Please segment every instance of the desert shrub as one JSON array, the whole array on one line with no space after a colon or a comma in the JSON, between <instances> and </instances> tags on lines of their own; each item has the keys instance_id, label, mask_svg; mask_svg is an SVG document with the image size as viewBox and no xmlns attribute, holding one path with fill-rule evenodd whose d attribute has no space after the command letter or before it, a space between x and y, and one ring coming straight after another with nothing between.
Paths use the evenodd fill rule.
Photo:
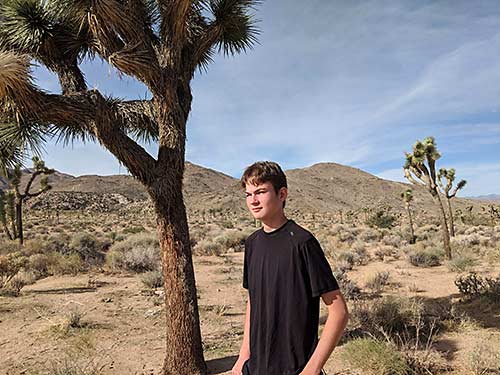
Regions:
<instances>
[{"instance_id":1,"label":"desert shrub","mask_svg":"<svg viewBox=\"0 0 500 375\"><path fill-rule=\"evenodd\" d=\"M0 289L5 288L8 284L18 273L27 263L28 259L23 255L19 252L16 252L0 256Z\"/></svg>"},{"instance_id":2,"label":"desert shrub","mask_svg":"<svg viewBox=\"0 0 500 375\"><path fill-rule=\"evenodd\" d=\"M468 255L462 254L458 254L452 259L447 262L447 265L450 270L454 272L463 272L471 270L476 264L477 263L476 259Z\"/></svg>"},{"instance_id":3,"label":"desert shrub","mask_svg":"<svg viewBox=\"0 0 500 375\"><path fill-rule=\"evenodd\" d=\"M382 210L379 210L374 214L369 217L366 221L367 225L373 228L392 228L396 219L393 215Z\"/></svg>"},{"instance_id":4,"label":"desert shrub","mask_svg":"<svg viewBox=\"0 0 500 375\"><path fill-rule=\"evenodd\" d=\"M151 289L155 289L160 287L163 286L164 281L162 272L159 270L153 270L155 271L150 271L143 274L141 278L142 283L148 288Z\"/></svg>"},{"instance_id":5,"label":"desert shrub","mask_svg":"<svg viewBox=\"0 0 500 375\"><path fill-rule=\"evenodd\" d=\"M36 239L32 240L28 240L24 241L23 247L21 248L22 254L28 257L29 257L34 254L39 254L44 252L45 250L45 245L44 241L40 241L39 239Z\"/></svg>"},{"instance_id":6,"label":"desert shrub","mask_svg":"<svg viewBox=\"0 0 500 375\"><path fill-rule=\"evenodd\" d=\"M345 344L342 352L342 356L345 361L349 363L352 367L361 369L363 374L372 375L410 375L410 370L401 353L399 353L396 347L390 343L374 338L357 338Z\"/></svg>"},{"instance_id":7,"label":"desert shrub","mask_svg":"<svg viewBox=\"0 0 500 375\"><path fill-rule=\"evenodd\" d=\"M365 228L359 233L358 238L359 240L365 242L375 242L380 240L381 238L381 233L375 229L369 228Z\"/></svg>"},{"instance_id":8,"label":"desert shrub","mask_svg":"<svg viewBox=\"0 0 500 375\"><path fill-rule=\"evenodd\" d=\"M378 272L371 278L366 282L366 288L371 289L373 292L378 293L389 283L390 276L390 272L386 271L382 271Z\"/></svg>"},{"instance_id":9,"label":"desert shrub","mask_svg":"<svg viewBox=\"0 0 500 375\"><path fill-rule=\"evenodd\" d=\"M86 271L87 267L83 261L79 254L73 253L65 255L53 252L48 267L48 274L53 275L76 275L80 272Z\"/></svg>"},{"instance_id":10,"label":"desert shrub","mask_svg":"<svg viewBox=\"0 0 500 375\"><path fill-rule=\"evenodd\" d=\"M470 298L480 297L485 299L490 302L497 304L500 304L500 276L495 279L486 277L482 277L471 271L469 274L460 276L454 281L460 293Z\"/></svg>"},{"instance_id":11,"label":"desert shrub","mask_svg":"<svg viewBox=\"0 0 500 375\"><path fill-rule=\"evenodd\" d=\"M471 374L476 375L480 375L493 374L500 373L500 351L494 348L492 344L485 340L484 340L477 343L472 350L468 354L467 363Z\"/></svg>"},{"instance_id":12,"label":"desert shrub","mask_svg":"<svg viewBox=\"0 0 500 375\"><path fill-rule=\"evenodd\" d=\"M373 253L376 258L382 261L386 258L391 257L398 257L395 248L391 246L386 245L382 245L376 247Z\"/></svg>"},{"instance_id":13,"label":"desert shrub","mask_svg":"<svg viewBox=\"0 0 500 375\"><path fill-rule=\"evenodd\" d=\"M349 300L353 300L358 299L361 295L361 290L357 284L353 281L349 279L345 270L340 269L336 268L333 272L338 283L341 291L344 297Z\"/></svg>"},{"instance_id":14,"label":"desert shrub","mask_svg":"<svg viewBox=\"0 0 500 375\"><path fill-rule=\"evenodd\" d=\"M356 303L351 310L352 325L362 332L376 336L381 336L383 331L387 335L393 337L403 334L407 336L415 334L417 327L422 323L422 319L424 312L424 308L422 303L416 299L403 297L386 296L370 302Z\"/></svg>"},{"instance_id":15,"label":"desert shrub","mask_svg":"<svg viewBox=\"0 0 500 375\"><path fill-rule=\"evenodd\" d=\"M71 240L70 236L66 234L59 234L48 237L45 241L44 246L46 252L57 252L63 254L67 254L71 252L70 244Z\"/></svg>"},{"instance_id":16,"label":"desert shrub","mask_svg":"<svg viewBox=\"0 0 500 375\"><path fill-rule=\"evenodd\" d=\"M414 266L419 267L429 267L440 266L441 262L442 253L434 249L429 249L425 250L417 250L409 254L408 259L410 263Z\"/></svg>"},{"instance_id":17,"label":"desert shrub","mask_svg":"<svg viewBox=\"0 0 500 375\"><path fill-rule=\"evenodd\" d=\"M394 235L387 235L389 236L384 236L382 239L382 243L385 245L391 246L397 248L399 248L402 242L402 240L400 236Z\"/></svg>"},{"instance_id":18,"label":"desert shrub","mask_svg":"<svg viewBox=\"0 0 500 375\"><path fill-rule=\"evenodd\" d=\"M146 230L143 226L130 226L132 227L127 227L122 230L123 234L137 234L143 232L147 231Z\"/></svg>"},{"instance_id":19,"label":"desert shrub","mask_svg":"<svg viewBox=\"0 0 500 375\"><path fill-rule=\"evenodd\" d=\"M420 240L423 240L430 239L436 236L436 235L440 229L439 226L432 224L428 224L421 226L417 226L415 229L415 233L416 237Z\"/></svg>"},{"instance_id":20,"label":"desert shrub","mask_svg":"<svg viewBox=\"0 0 500 375\"><path fill-rule=\"evenodd\" d=\"M246 238L247 238L250 233L235 229L233 230L227 230L225 231L214 239L214 242L219 243L227 249L231 248L235 251L243 251Z\"/></svg>"},{"instance_id":21,"label":"desert shrub","mask_svg":"<svg viewBox=\"0 0 500 375\"><path fill-rule=\"evenodd\" d=\"M106 262L113 270L126 270L136 272L142 272L155 270L160 262L160 258L159 243L157 239L153 234L145 233L142 233L133 235L122 241L112 245L106 256Z\"/></svg>"},{"instance_id":22,"label":"desert shrub","mask_svg":"<svg viewBox=\"0 0 500 375\"><path fill-rule=\"evenodd\" d=\"M104 259L104 255L101 250L103 249L104 244L100 241L96 239L96 237L87 233L78 233L73 237L71 241L70 246L71 251L77 253L81 257L84 262L93 264L97 264L102 263Z\"/></svg>"},{"instance_id":23,"label":"desert shrub","mask_svg":"<svg viewBox=\"0 0 500 375\"><path fill-rule=\"evenodd\" d=\"M224 253L225 251L225 246L222 244L218 242L213 241L206 239L201 239L195 246L193 250L194 254L201 255L220 255Z\"/></svg>"},{"instance_id":24,"label":"desert shrub","mask_svg":"<svg viewBox=\"0 0 500 375\"><path fill-rule=\"evenodd\" d=\"M28 261L27 268L35 274L37 278L41 278L49 275L49 270L54 262L56 261L56 257L55 257L52 252L45 254L35 254L29 257Z\"/></svg>"},{"instance_id":25,"label":"desert shrub","mask_svg":"<svg viewBox=\"0 0 500 375\"><path fill-rule=\"evenodd\" d=\"M6 240L7 241L0 241L0 255L4 254L8 254L16 252L18 252L22 249L18 242Z\"/></svg>"},{"instance_id":26,"label":"desert shrub","mask_svg":"<svg viewBox=\"0 0 500 375\"><path fill-rule=\"evenodd\" d=\"M351 245L351 249L352 249L356 256L355 263L359 265L364 265L368 263L369 259L369 255L366 248L366 245L362 242L358 240Z\"/></svg>"}]
</instances>

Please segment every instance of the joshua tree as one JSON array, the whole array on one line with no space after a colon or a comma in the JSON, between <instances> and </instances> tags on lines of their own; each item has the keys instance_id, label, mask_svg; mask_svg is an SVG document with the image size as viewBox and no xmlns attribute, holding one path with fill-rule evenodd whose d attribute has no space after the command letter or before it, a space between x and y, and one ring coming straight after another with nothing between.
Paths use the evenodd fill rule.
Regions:
<instances>
[{"instance_id":1,"label":"joshua tree","mask_svg":"<svg viewBox=\"0 0 500 375\"><path fill-rule=\"evenodd\" d=\"M438 151L433 137L427 137L422 142L417 140L413 147L412 153L405 153L406 157L406 161L404 165L404 170L405 176L412 184L425 186L430 193L434 201L440 212L443 241L443 244L446 256L449 260L452 257L450 243L450 239L445 211L441 200L436 179L436 162L441 156Z\"/></svg>"},{"instance_id":2,"label":"joshua tree","mask_svg":"<svg viewBox=\"0 0 500 375\"><path fill-rule=\"evenodd\" d=\"M191 109L192 97L190 83L197 70L206 70L217 51L231 56L247 50L256 42L258 32L250 12L259 0L51 0L0 0L0 41L0 96L9 127L18 130L10 140L25 144L29 141L36 145L50 134L68 143L74 140L97 141L114 155L145 187L154 205L164 274L167 349L163 369L164 374L187 375L206 373L202 349L197 298L187 220L182 190L185 159L186 122ZM152 99L125 101L103 96L97 89L88 89L78 63L97 54L123 74L134 77L147 86ZM47 94L33 85L30 73L30 59L35 59L58 75L62 91L61 95ZM158 154L153 158L138 141L158 141Z\"/></svg>"},{"instance_id":3,"label":"joshua tree","mask_svg":"<svg viewBox=\"0 0 500 375\"><path fill-rule=\"evenodd\" d=\"M44 162L36 156L32 158L33 162L33 170L27 184L21 190L21 180L22 172L19 163L14 169L7 172L8 179L11 189L4 197L0 196L0 199L4 199L0 204L0 214L4 229L7 235L11 239L19 239L19 243L22 245L24 240L23 227L23 203L30 198L38 196L52 188L48 183L48 176L55 171L46 167ZM34 192L30 191L35 180L38 176L42 176L40 180L40 187L38 191ZM6 222L5 211L6 206L12 226L12 233L9 233Z\"/></svg>"},{"instance_id":4,"label":"joshua tree","mask_svg":"<svg viewBox=\"0 0 500 375\"><path fill-rule=\"evenodd\" d=\"M462 180L458 182L458 183L452 191L452 187L455 177L455 169L452 168L448 169L441 168L439 169L437 181L440 187L444 192L445 196L447 200L449 212L449 228L450 234L453 238L455 236L454 225L454 220L453 213L451 205L451 199L456 196L457 192L463 188L466 184L466 180ZM444 184L443 178L447 181Z\"/></svg>"},{"instance_id":5,"label":"joshua tree","mask_svg":"<svg viewBox=\"0 0 500 375\"><path fill-rule=\"evenodd\" d=\"M411 189L407 189L407 190L401 193L401 196L405 205L409 220L410 232L411 233L410 244L414 244L416 241L416 237L414 233L413 223L411 211L411 203L413 200L413 194Z\"/></svg>"}]
</instances>

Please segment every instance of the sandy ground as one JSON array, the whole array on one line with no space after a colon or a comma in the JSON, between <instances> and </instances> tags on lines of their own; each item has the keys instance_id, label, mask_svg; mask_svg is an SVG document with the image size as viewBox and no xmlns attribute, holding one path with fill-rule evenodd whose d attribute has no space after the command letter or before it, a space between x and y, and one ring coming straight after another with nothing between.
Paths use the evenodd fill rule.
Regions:
<instances>
[{"instance_id":1,"label":"sandy ground","mask_svg":"<svg viewBox=\"0 0 500 375\"><path fill-rule=\"evenodd\" d=\"M165 349L162 297L146 290L137 275L117 275L101 273L97 274L46 278L24 288L21 297L0 297L0 374L41 374L66 362L89 368L95 365L102 368L104 374L159 374ZM242 337L246 292L241 286L243 253L231 253L224 256L196 257L194 261L198 288L201 325L206 360L211 374L228 374L236 359ZM459 297L453 282L455 275L443 266L432 268L415 268L402 259L387 263L374 262L356 269L348 275L361 286L378 271L389 270L391 275L390 293L398 295L417 295L435 303ZM461 364L477 342L483 341L500 346L500 311L478 311L471 306L472 313L480 325L457 332L440 335L436 345L456 369L455 374L468 374ZM340 360L341 345L335 351L325 367L328 374L354 374ZM65 332L59 328L68 314L74 310L84 313L81 320L83 327Z\"/></svg>"}]
</instances>

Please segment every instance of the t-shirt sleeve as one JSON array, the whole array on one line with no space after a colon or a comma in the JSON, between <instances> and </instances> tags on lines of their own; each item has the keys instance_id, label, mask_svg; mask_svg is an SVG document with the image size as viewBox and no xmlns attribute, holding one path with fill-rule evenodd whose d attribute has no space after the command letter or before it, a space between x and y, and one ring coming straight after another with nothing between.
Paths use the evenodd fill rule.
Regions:
<instances>
[{"instance_id":1,"label":"t-shirt sleeve","mask_svg":"<svg viewBox=\"0 0 500 375\"><path fill-rule=\"evenodd\" d=\"M247 289L249 288L248 283L248 256L249 250L248 241L249 240L245 241L244 259L243 272L243 288Z\"/></svg>"},{"instance_id":2,"label":"t-shirt sleeve","mask_svg":"<svg viewBox=\"0 0 500 375\"><path fill-rule=\"evenodd\" d=\"M327 292L339 289L339 286L334 276L330 266L320 245L316 238L312 237L304 243L303 248L304 257L309 278L310 286L313 297L318 297Z\"/></svg>"}]
</instances>

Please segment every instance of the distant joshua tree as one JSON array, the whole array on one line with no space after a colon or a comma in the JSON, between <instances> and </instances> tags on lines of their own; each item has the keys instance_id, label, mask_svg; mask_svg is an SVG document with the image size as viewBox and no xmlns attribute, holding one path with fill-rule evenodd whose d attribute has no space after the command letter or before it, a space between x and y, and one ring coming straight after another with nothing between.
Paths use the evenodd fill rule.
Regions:
<instances>
[{"instance_id":1,"label":"distant joshua tree","mask_svg":"<svg viewBox=\"0 0 500 375\"><path fill-rule=\"evenodd\" d=\"M23 218L22 220L23 211L22 207L24 202L30 198L38 196L52 188L48 183L48 175L54 173L54 170L46 167L44 162L36 156L32 158L33 162L33 170L30 177L24 189L21 189L21 178L22 174L20 164L16 165L14 169L7 171L7 179L12 189L0 193L0 220L2 223L3 229L9 239L13 240L17 238L22 245L24 240L23 227ZM39 176L41 176L39 190L35 192L30 191L34 181ZM11 230L8 229L8 220L11 224Z\"/></svg>"},{"instance_id":2,"label":"distant joshua tree","mask_svg":"<svg viewBox=\"0 0 500 375\"><path fill-rule=\"evenodd\" d=\"M427 188L440 212L441 216L441 223L443 240L443 244L446 256L449 260L452 257L450 243L450 237L448 229L447 220L443 204L441 200L436 179L436 162L441 156L437 149L434 137L426 137L423 141L417 140L414 145L412 153L405 153L406 159L404 166L405 177L412 183L416 185L422 185Z\"/></svg>"},{"instance_id":3,"label":"distant joshua tree","mask_svg":"<svg viewBox=\"0 0 500 375\"><path fill-rule=\"evenodd\" d=\"M454 223L453 213L451 205L451 199L456 196L457 192L463 188L467 184L466 180L462 180L458 182L458 183L452 191L452 187L455 177L455 169L452 168L448 169L441 168L439 171L437 180L439 185L444 192L447 200L449 212L449 228L450 234L453 238L455 236ZM443 177L446 181L446 185L443 181Z\"/></svg>"},{"instance_id":4,"label":"distant joshua tree","mask_svg":"<svg viewBox=\"0 0 500 375\"><path fill-rule=\"evenodd\" d=\"M407 190L401 193L401 196L405 205L409 220L410 231L411 233L410 244L414 244L416 241L416 237L414 233L413 221L411 213L411 203L413 200L413 193L411 189L407 189Z\"/></svg>"}]
</instances>

